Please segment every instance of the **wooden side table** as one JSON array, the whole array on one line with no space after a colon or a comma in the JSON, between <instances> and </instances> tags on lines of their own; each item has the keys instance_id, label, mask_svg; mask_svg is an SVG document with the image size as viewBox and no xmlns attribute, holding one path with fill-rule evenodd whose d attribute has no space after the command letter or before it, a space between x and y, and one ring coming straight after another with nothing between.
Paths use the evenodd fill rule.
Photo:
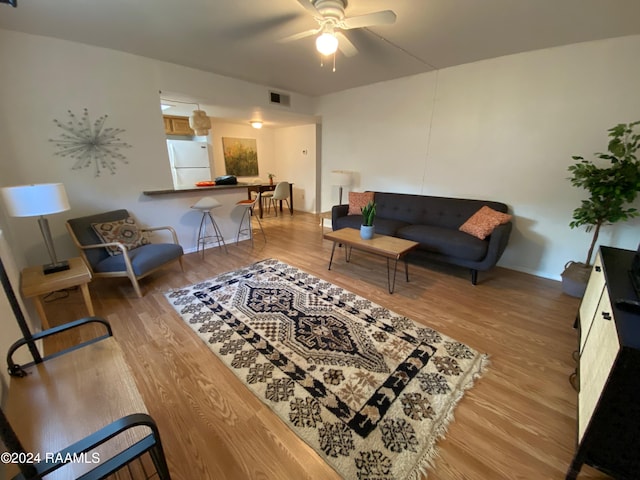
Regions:
<instances>
[{"instance_id":1,"label":"wooden side table","mask_svg":"<svg viewBox=\"0 0 640 480\"><path fill-rule=\"evenodd\" d=\"M46 275L43 274L42 265L27 267L22 270L21 277L21 291L23 296L27 298L33 298L37 310L42 322L43 329L50 328L45 312L42 297L49 293L71 287L79 286L81 290L89 315L94 317L94 311L88 287L92 277L90 272L83 260L79 257L69 259L70 269Z\"/></svg>"}]
</instances>

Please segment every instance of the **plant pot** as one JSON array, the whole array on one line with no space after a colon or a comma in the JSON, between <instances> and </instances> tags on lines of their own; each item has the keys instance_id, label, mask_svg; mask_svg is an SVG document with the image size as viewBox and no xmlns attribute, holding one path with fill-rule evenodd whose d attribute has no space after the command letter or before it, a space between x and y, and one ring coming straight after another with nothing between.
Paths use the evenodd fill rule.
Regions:
<instances>
[{"instance_id":1,"label":"plant pot","mask_svg":"<svg viewBox=\"0 0 640 480\"><path fill-rule=\"evenodd\" d=\"M274 182L273 178L269 178L269 182L271 186L275 183Z\"/></svg>"},{"instance_id":2,"label":"plant pot","mask_svg":"<svg viewBox=\"0 0 640 480\"><path fill-rule=\"evenodd\" d=\"M565 268L561 275L562 279L562 289L564 293L577 298L582 298L585 292L587 283L593 266L578 262L569 261L565 266Z\"/></svg>"},{"instance_id":3,"label":"plant pot","mask_svg":"<svg viewBox=\"0 0 640 480\"><path fill-rule=\"evenodd\" d=\"M374 235L374 231L375 227L373 226L369 226L361 225L360 230L361 239L368 240L372 239Z\"/></svg>"}]
</instances>

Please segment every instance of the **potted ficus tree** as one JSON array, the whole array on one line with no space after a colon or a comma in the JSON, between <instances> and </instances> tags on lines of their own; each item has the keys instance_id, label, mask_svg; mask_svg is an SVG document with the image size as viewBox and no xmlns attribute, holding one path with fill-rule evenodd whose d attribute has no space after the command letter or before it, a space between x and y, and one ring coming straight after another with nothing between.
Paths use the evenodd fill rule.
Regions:
<instances>
[{"instance_id":1,"label":"potted ficus tree","mask_svg":"<svg viewBox=\"0 0 640 480\"><path fill-rule=\"evenodd\" d=\"M360 234L362 239L367 240L372 239L374 234L374 224L373 224L376 212L376 205L374 201L369 201L362 209L362 224L360 230Z\"/></svg>"},{"instance_id":2,"label":"potted ficus tree","mask_svg":"<svg viewBox=\"0 0 640 480\"><path fill-rule=\"evenodd\" d=\"M569 179L572 185L587 190L589 197L582 201L581 205L573 211L573 219L569 224L571 228L586 226L586 232L593 232L591 242L585 262L568 262L562 275L564 293L578 297L583 296L591 269L591 262L600 231L602 227L639 216L637 209L631 206L640 191L640 162L635 154L640 148L640 134L635 130L640 121L627 124L619 124L608 130L609 140L607 153L595 153L596 158L608 162L603 166L599 166L581 156L572 156L578 162L568 168L572 175Z\"/></svg>"}]
</instances>

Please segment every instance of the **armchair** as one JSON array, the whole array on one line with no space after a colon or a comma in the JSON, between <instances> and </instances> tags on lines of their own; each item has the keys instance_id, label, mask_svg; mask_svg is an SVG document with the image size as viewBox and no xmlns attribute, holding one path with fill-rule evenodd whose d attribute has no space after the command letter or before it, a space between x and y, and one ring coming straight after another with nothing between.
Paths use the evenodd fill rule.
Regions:
<instances>
[{"instance_id":1,"label":"armchair","mask_svg":"<svg viewBox=\"0 0 640 480\"><path fill-rule=\"evenodd\" d=\"M175 230L168 226L148 228L138 228L133 221L123 235L118 236L115 227L112 241L105 235L98 235L93 226L98 224L109 225L117 225L127 221L130 217L128 210L122 209L113 211L67 220L66 227L73 241L92 273L93 277L128 277L138 297L142 297L138 280L175 261L179 262L182 270L185 271L182 262L183 248L179 244ZM172 235L174 243L162 243L152 244L140 235L140 241L132 248L128 248L126 244L131 238L132 234L149 232L167 229Z\"/></svg>"}]
</instances>

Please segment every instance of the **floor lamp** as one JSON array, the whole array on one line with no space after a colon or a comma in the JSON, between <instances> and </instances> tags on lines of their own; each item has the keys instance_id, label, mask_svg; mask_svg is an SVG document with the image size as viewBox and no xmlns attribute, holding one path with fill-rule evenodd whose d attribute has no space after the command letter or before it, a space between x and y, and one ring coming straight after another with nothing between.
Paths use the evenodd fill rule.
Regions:
<instances>
[{"instance_id":1,"label":"floor lamp","mask_svg":"<svg viewBox=\"0 0 640 480\"><path fill-rule=\"evenodd\" d=\"M339 186L339 205L343 204L342 203L342 199L343 187L351 185L352 172L344 170L334 170L330 173L332 173L332 185Z\"/></svg>"},{"instance_id":2,"label":"floor lamp","mask_svg":"<svg viewBox=\"0 0 640 480\"><path fill-rule=\"evenodd\" d=\"M58 261L51 235L48 222L45 216L66 211L70 209L65 189L63 183L27 185L2 188L2 195L9 215L15 217L29 217L38 216L38 223L48 251L51 263L43 266L43 274L49 274L69 269L68 261Z\"/></svg>"}]
</instances>

